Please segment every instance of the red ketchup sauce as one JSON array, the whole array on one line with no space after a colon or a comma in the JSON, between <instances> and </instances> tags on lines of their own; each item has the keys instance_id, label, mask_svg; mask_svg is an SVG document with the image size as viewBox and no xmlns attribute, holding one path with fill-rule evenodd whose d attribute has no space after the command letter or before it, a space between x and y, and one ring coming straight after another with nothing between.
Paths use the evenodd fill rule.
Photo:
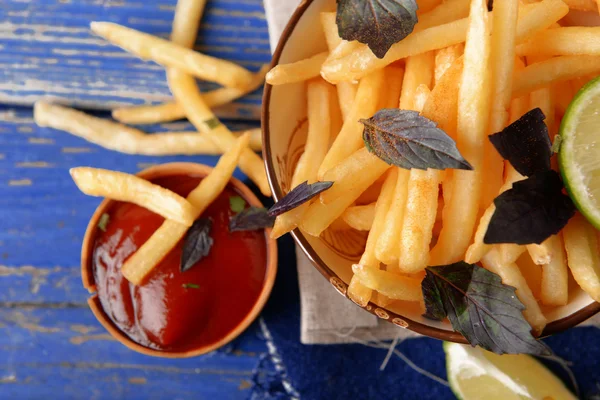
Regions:
<instances>
[{"instance_id":1,"label":"red ketchup sauce","mask_svg":"<svg viewBox=\"0 0 600 400\"><path fill-rule=\"evenodd\" d=\"M235 214L230 208L230 196L240 196L233 187L228 186L200 217L213 219L211 234L214 243L208 256L184 273L179 272L183 243L183 239L139 286L132 285L122 276L120 269L125 260L141 246L163 222L163 218L141 207L129 203L115 202L108 212L110 219L104 232L98 230L94 245L93 270L99 298L105 312L115 325L137 343L153 349L173 351L189 351L217 342L238 326L253 307L260 294L265 278L267 259L266 237L264 230L230 233L228 228L229 218ZM189 176L160 177L152 182L185 196L200 183L201 178Z\"/></svg>"}]
</instances>

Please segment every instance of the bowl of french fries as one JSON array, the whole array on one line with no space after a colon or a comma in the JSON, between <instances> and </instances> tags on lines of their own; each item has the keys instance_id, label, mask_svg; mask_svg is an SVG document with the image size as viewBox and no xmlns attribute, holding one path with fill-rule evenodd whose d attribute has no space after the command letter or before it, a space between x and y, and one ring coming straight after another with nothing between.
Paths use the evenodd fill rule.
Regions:
<instances>
[{"instance_id":1,"label":"bowl of french fries","mask_svg":"<svg viewBox=\"0 0 600 400\"><path fill-rule=\"evenodd\" d=\"M362 39L376 30L347 25L360 21L366 25L374 15L347 18L349 14L358 12L352 1L306 0L297 9L280 39L267 80L263 106L263 149L273 195L277 201L303 182L333 182L332 186L308 203L277 218L273 231L275 237L291 232L302 251L337 291L366 310L401 327L444 340L483 345L493 351L543 353L541 349L495 346L482 339L487 317L502 325L495 316L505 312L468 293L483 281L508 289L508 301L518 300L516 315L524 317L522 333L538 338L573 327L600 311L600 269L596 233L583 234L585 223L568 199L561 215L543 226L556 225L555 229L536 238L538 224L502 231L499 200L502 195L536 180L496 144L511 134L535 129L545 135L542 175L558 185L552 197L561 201L567 197L560 182L558 165L549 147L558 132L561 120L575 94L586 82L600 74L600 33L597 2L558 0L525 1L503 0L492 2L481 0L417 0L415 9L400 10L414 19L410 30L386 45ZM465 328L462 311L488 314ZM462 292L452 309L447 283ZM469 284L452 282L451 273L469 275ZM443 151L427 140L432 137L447 144ZM370 25L386 24L387 15Z\"/></svg>"}]
</instances>

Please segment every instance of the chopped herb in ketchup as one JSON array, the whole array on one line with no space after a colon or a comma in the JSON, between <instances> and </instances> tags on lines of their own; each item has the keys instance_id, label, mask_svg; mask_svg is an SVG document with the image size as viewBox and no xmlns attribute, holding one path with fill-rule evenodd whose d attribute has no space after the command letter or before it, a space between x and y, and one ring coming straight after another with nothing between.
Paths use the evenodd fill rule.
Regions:
<instances>
[{"instance_id":1,"label":"chopped herb in ketchup","mask_svg":"<svg viewBox=\"0 0 600 400\"><path fill-rule=\"evenodd\" d=\"M116 326L136 342L150 348L173 351L190 351L216 342L237 327L254 306L264 284L267 259L266 238L264 230L237 232L230 232L228 225L235 212L231 209L230 198L241 195L228 186L200 217L212 220L210 236L214 242L209 253L183 274L179 271L183 248L183 240L167 256L141 285L133 286L119 273L123 262L144 243L163 222L163 218L141 207L127 203L116 202L108 212L110 223L105 226L105 231L99 230L94 247L94 276L98 293L103 309ZM185 197L199 182L200 178L187 176L175 176L152 181Z\"/></svg>"}]
</instances>

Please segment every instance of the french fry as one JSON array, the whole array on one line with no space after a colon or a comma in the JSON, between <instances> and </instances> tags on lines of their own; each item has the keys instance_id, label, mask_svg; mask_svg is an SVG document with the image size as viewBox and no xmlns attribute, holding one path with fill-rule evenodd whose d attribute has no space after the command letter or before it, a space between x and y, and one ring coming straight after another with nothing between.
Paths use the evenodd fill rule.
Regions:
<instances>
[{"instance_id":1,"label":"french fry","mask_svg":"<svg viewBox=\"0 0 600 400\"><path fill-rule=\"evenodd\" d=\"M419 85L423 84L429 87L433 82L434 66L435 58L433 52L429 52L408 58L406 62L406 69L402 86L402 91L400 97L400 109L416 110L414 103L415 94Z\"/></svg>"},{"instance_id":2,"label":"french fry","mask_svg":"<svg viewBox=\"0 0 600 400\"><path fill-rule=\"evenodd\" d=\"M561 27L540 32L527 42L519 45L516 50L518 55L523 56L537 56L544 55L548 56L571 55L593 55L600 56L600 27Z\"/></svg>"},{"instance_id":3,"label":"french fry","mask_svg":"<svg viewBox=\"0 0 600 400\"><path fill-rule=\"evenodd\" d=\"M491 219L495 211L495 206L492 202L483 213L476 230L472 243L467 250L465 261L469 263L477 263L487 252L491 250L492 246L484 243L484 238L488 228ZM513 123L528 111L530 96L526 95L519 98L514 99L510 102L509 117L509 123ZM511 263L516 261L520 254L525 251L521 246L514 244L501 244L497 246L502 261L506 263ZM524 179L507 161L505 164L505 181L498 194L500 194L509 189L512 188L512 184L516 181ZM515 70L521 70L525 68L524 64L517 56L515 59Z\"/></svg>"},{"instance_id":4,"label":"french fry","mask_svg":"<svg viewBox=\"0 0 600 400\"><path fill-rule=\"evenodd\" d=\"M164 104L127 107L120 108L113 110L112 117L120 122L128 124L154 124L178 120L186 118L185 110L176 102L162 103ZM257 73L253 75L253 80L249 86L245 89L231 88L221 88L201 94L208 107L215 108L227 104L256 90L263 85L265 76L269 69L269 65L264 65Z\"/></svg>"},{"instance_id":5,"label":"french fry","mask_svg":"<svg viewBox=\"0 0 600 400\"><path fill-rule=\"evenodd\" d=\"M370 289L374 290L393 300L416 301L421 301L423 296L421 289L421 280L400 275L359 264L353 264L352 269L356 278L365 286Z\"/></svg>"},{"instance_id":6,"label":"french fry","mask_svg":"<svg viewBox=\"0 0 600 400\"><path fill-rule=\"evenodd\" d=\"M318 174L320 181L327 172L360 148L364 146L362 135L364 129L364 125L358 121L362 119L371 118L375 113L378 104L378 100L382 87L384 75L384 70L379 70L361 80L356 97L349 115L336 139L329 150L319 169Z\"/></svg>"},{"instance_id":7,"label":"french fry","mask_svg":"<svg viewBox=\"0 0 600 400\"><path fill-rule=\"evenodd\" d=\"M325 156L330 141L329 137L330 131L330 93L328 85L322 80L310 81L307 86L308 110L308 134L304 151L297 165L292 178L292 188L306 181L312 183L316 181L318 168ZM310 204L306 203L297 208L278 216L271 234L271 238L277 238L289 232L297 227Z\"/></svg>"},{"instance_id":8,"label":"french fry","mask_svg":"<svg viewBox=\"0 0 600 400\"><path fill-rule=\"evenodd\" d=\"M506 0L494 3L493 22L494 29L491 36L491 45L490 62L492 74L491 85L491 96L492 100L488 134L493 134L502 130L507 125L508 117L508 110L512 96L512 84L515 54L516 29L519 6L519 0ZM479 206L483 211L492 203L503 183L503 175L504 163L502 158L489 140L485 140L484 145L483 179L486 184L482 186L482 193Z\"/></svg>"},{"instance_id":9,"label":"french fry","mask_svg":"<svg viewBox=\"0 0 600 400\"><path fill-rule=\"evenodd\" d=\"M417 88L415 92L414 104L416 109L423 109L424 106L427 102L431 94L431 91L428 86L422 84L417 87Z\"/></svg>"},{"instance_id":10,"label":"french fry","mask_svg":"<svg viewBox=\"0 0 600 400\"><path fill-rule=\"evenodd\" d=\"M551 260L548 264L542 266L541 289L540 298L543 304L551 306L563 306L567 304L568 300L568 270L565 251L561 234L552 236L549 240L551 248L553 249L554 254Z\"/></svg>"},{"instance_id":11,"label":"french fry","mask_svg":"<svg viewBox=\"0 0 600 400\"><path fill-rule=\"evenodd\" d=\"M422 110L422 115L436 115L435 120L440 128L456 141L458 99L459 87L463 71L464 61L463 57L459 57L452 65L435 85L429 97Z\"/></svg>"},{"instance_id":12,"label":"french fry","mask_svg":"<svg viewBox=\"0 0 600 400\"><path fill-rule=\"evenodd\" d=\"M362 193L379 179L390 167L390 166L371 153L365 148L363 148L344 161L340 165L330 172L332 176L339 176L341 179L333 179L335 183L330 189L322 193L324 194L336 188L342 188L343 196L338 196L335 200L325 203L318 201L312 203L306 213L300 226L303 231L313 236L318 236L346 210L349 206L355 202ZM329 180L329 173L324 180ZM341 170L338 175L337 170ZM355 171L359 171L358 175Z\"/></svg>"},{"instance_id":13,"label":"french fry","mask_svg":"<svg viewBox=\"0 0 600 400\"><path fill-rule=\"evenodd\" d=\"M269 71L266 76L266 82L271 85L281 85L304 81L318 77L320 73L321 67L327 58L329 52L323 52L303 60L288 64L279 64Z\"/></svg>"},{"instance_id":14,"label":"french fry","mask_svg":"<svg viewBox=\"0 0 600 400\"><path fill-rule=\"evenodd\" d=\"M207 0L178 0L176 6L172 28L171 38L176 43L187 48L193 48L196 41L196 38L202 16L203 15Z\"/></svg>"},{"instance_id":15,"label":"french fry","mask_svg":"<svg viewBox=\"0 0 600 400\"><path fill-rule=\"evenodd\" d=\"M178 70L170 69L167 74L170 87L176 99L183 99L180 103L185 108L188 118L196 128L210 139L223 151L231 148L235 142L235 137L214 115L204 102L198 89L195 80L190 76ZM245 148L240 159L240 169L255 182L263 194L267 196L271 193L262 159L249 148Z\"/></svg>"},{"instance_id":16,"label":"french fry","mask_svg":"<svg viewBox=\"0 0 600 400\"><path fill-rule=\"evenodd\" d=\"M482 258L482 262L485 268L499 276L504 284L516 288L516 295L524 306L523 315L531 326L534 332L538 335L542 332L547 322L534 296L525 279L521 273L518 266L514 263L503 263L500 259L498 252L494 249L488 253Z\"/></svg>"},{"instance_id":17,"label":"french fry","mask_svg":"<svg viewBox=\"0 0 600 400\"><path fill-rule=\"evenodd\" d=\"M397 270L397 267L392 267L391 264L397 264L398 258L400 251L400 238L402 234L402 222L403 224L408 192L408 183L411 171L403 169L397 168L397 180L391 205L385 220L383 229L379 236L375 251L377 259L386 264L388 264L388 268Z\"/></svg>"},{"instance_id":18,"label":"french fry","mask_svg":"<svg viewBox=\"0 0 600 400\"><path fill-rule=\"evenodd\" d=\"M400 271L407 273L414 273L424 270L429 262L429 253L438 207L439 186L443 175L441 171L435 170L420 171L411 169L405 213L401 231L398 264Z\"/></svg>"},{"instance_id":19,"label":"french fry","mask_svg":"<svg viewBox=\"0 0 600 400\"><path fill-rule=\"evenodd\" d=\"M563 231L566 252L567 254L568 266L575 280L579 285L590 297L596 301L600 301L600 256L598 252L598 240L596 231L579 213L568 222Z\"/></svg>"},{"instance_id":20,"label":"french fry","mask_svg":"<svg viewBox=\"0 0 600 400\"><path fill-rule=\"evenodd\" d=\"M363 267L379 270L379 262L375 255L375 247L384 224L386 216L390 207L397 178L397 171L393 169L387 175L382 190L381 194L376 204L374 221L367 240L365 250L359 262ZM351 280L348 290L348 295L354 302L363 307L369 302L372 294L372 290L366 290L364 283L360 280L360 276L354 275Z\"/></svg>"},{"instance_id":21,"label":"french fry","mask_svg":"<svg viewBox=\"0 0 600 400\"><path fill-rule=\"evenodd\" d=\"M145 208L165 218L189 227L194 223L195 209L187 200L175 193L136 176L121 172L86 167L70 168L70 174L78 188L85 194L90 196L110 198L114 200L132 203Z\"/></svg>"},{"instance_id":22,"label":"french fry","mask_svg":"<svg viewBox=\"0 0 600 400\"><path fill-rule=\"evenodd\" d=\"M560 116L564 115L573 98L575 94L569 81L562 81L560 82L556 82L551 86L552 98L555 102L556 110Z\"/></svg>"},{"instance_id":23,"label":"french fry","mask_svg":"<svg viewBox=\"0 0 600 400\"><path fill-rule=\"evenodd\" d=\"M196 132L186 132L146 134L139 130L104 119L97 118L79 111L62 106L38 101L34 107L34 119L39 126L62 130L91 142L107 149L129 154L150 155L222 155L222 150L205 136ZM247 131L251 136L251 146L253 150L258 151L262 150L262 134L260 128ZM236 132L235 135L239 136L242 132Z\"/></svg>"},{"instance_id":24,"label":"french fry","mask_svg":"<svg viewBox=\"0 0 600 400\"><path fill-rule=\"evenodd\" d=\"M323 28L329 51L332 52L342 43L342 39L339 37L338 28L336 22L336 12L323 12L321 15L321 21ZM355 98L358 86L351 82L339 82L336 86L338 93L338 98L344 122L349 115Z\"/></svg>"},{"instance_id":25,"label":"french fry","mask_svg":"<svg viewBox=\"0 0 600 400\"><path fill-rule=\"evenodd\" d=\"M363 147L344 160L325 174L322 180L335 182L331 188L321 194L320 199L323 204L331 203L335 201L339 198L347 195L347 191L352 191L359 188L363 188L361 192L373 184L390 166L375 155L370 152L367 148Z\"/></svg>"},{"instance_id":26,"label":"french fry","mask_svg":"<svg viewBox=\"0 0 600 400\"><path fill-rule=\"evenodd\" d=\"M126 260L121 269L122 274L127 280L135 285L140 284L162 260L177 244L183 238L189 227L167 219L141 247ZM249 135L242 135L234 144L229 151L222 156L216 166L207 177L203 179L197 187L187 196L187 200L195 209L193 221L196 220L219 195L227 185L237 165L238 161L249 142Z\"/></svg>"},{"instance_id":27,"label":"french fry","mask_svg":"<svg viewBox=\"0 0 600 400\"><path fill-rule=\"evenodd\" d=\"M361 231L367 231L371 230L373 223L375 215L375 203L363 206L357 206L349 207L342 215L343 220L352 228Z\"/></svg>"},{"instance_id":28,"label":"french fry","mask_svg":"<svg viewBox=\"0 0 600 400\"><path fill-rule=\"evenodd\" d=\"M392 65L385 68L384 73L385 73L384 80L386 87L385 92L380 96L379 101L378 110L386 108L391 109L391 108L396 109L399 107L399 101L403 85L404 73L404 68Z\"/></svg>"},{"instance_id":29,"label":"french fry","mask_svg":"<svg viewBox=\"0 0 600 400\"><path fill-rule=\"evenodd\" d=\"M532 64L516 74L513 89L513 96L518 97L556 82L574 79L594 73L600 72L600 56L562 56L549 59L543 62Z\"/></svg>"},{"instance_id":30,"label":"french fry","mask_svg":"<svg viewBox=\"0 0 600 400\"><path fill-rule=\"evenodd\" d=\"M393 299L381 293L375 293L373 298L372 301L381 307L386 307L388 306L396 300L394 299Z\"/></svg>"},{"instance_id":31,"label":"french fry","mask_svg":"<svg viewBox=\"0 0 600 400\"><path fill-rule=\"evenodd\" d=\"M543 274L542 270L542 266L533 263L529 254L524 253L517 259L516 263L519 269L532 293L535 299L539 301L541 298L541 283Z\"/></svg>"},{"instance_id":32,"label":"french fry","mask_svg":"<svg viewBox=\"0 0 600 400\"><path fill-rule=\"evenodd\" d=\"M470 0L450 0L444 2L430 11L420 15L418 23L415 26L415 31L419 31L451 22L468 17L469 11Z\"/></svg>"},{"instance_id":33,"label":"french fry","mask_svg":"<svg viewBox=\"0 0 600 400\"><path fill-rule=\"evenodd\" d=\"M436 51L435 58L434 86L438 84L443 76L447 71L462 55L464 51L464 44L458 44Z\"/></svg>"},{"instance_id":34,"label":"french fry","mask_svg":"<svg viewBox=\"0 0 600 400\"><path fill-rule=\"evenodd\" d=\"M195 79L184 70L169 68L167 72L168 83L175 100L182 105L190 122L224 152L232 148L235 144L235 136L215 116L205 102L197 86ZM262 159L248 148L244 148L240 160L240 169L256 183L262 193L268 197L271 193ZM197 32L193 30L197 25L193 22L197 16L188 15L188 18L175 18L173 24L186 23L190 24L185 26L174 26L171 37L172 41L185 46L195 39ZM185 6L181 2L192 2L196 0L178 0L178 10L187 9L194 9L193 5Z\"/></svg>"},{"instance_id":35,"label":"french fry","mask_svg":"<svg viewBox=\"0 0 600 400\"><path fill-rule=\"evenodd\" d=\"M437 243L431 252L431 265L445 265L463 259L473 233L479 208L482 182L483 149L490 107L489 84L490 78L488 62L489 62L490 46L489 33L490 25L485 0L474 0L471 4L470 25L465 48L463 73L459 94L459 100L457 130L457 144L461 154L473 165L474 171L453 170L453 190L450 203L444 206L443 217L443 226Z\"/></svg>"},{"instance_id":36,"label":"french fry","mask_svg":"<svg viewBox=\"0 0 600 400\"><path fill-rule=\"evenodd\" d=\"M172 42L116 24L107 22L92 22L90 26L92 31L117 46L145 60L151 60L166 67L178 68L200 79L215 82L227 87L246 88L252 84L253 76L249 71L231 62L204 55Z\"/></svg>"},{"instance_id":37,"label":"french fry","mask_svg":"<svg viewBox=\"0 0 600 400\"><path fill-rule=\"evenodd\" d=\"M413 33L400 42L393 45L384 58L378 59L366 46L362 46L343 58L331 59L324 63L321 70L322 76L331 83L359 79L377 69L382 68L394 62L403 58L465 42L469 22L466 18ZM517 24L517 43L524 41L555 23L568 13L568 7L560 0L543 0L542 2L528 6Z\"/></svg>"}]
</instances>

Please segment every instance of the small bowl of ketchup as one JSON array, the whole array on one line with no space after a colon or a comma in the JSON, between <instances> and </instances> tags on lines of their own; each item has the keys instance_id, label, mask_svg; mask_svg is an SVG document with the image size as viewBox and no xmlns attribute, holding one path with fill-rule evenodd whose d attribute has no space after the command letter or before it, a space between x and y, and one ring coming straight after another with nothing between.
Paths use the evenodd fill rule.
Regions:
<instances>
[{"instance_id":1,"label":"small bowl of ketchup","mask_svg":"<svg viewBox=\"0 0 600 400\"><path fill-rule=\"evenodd\" d=\"M214 242L209 254L186 272L179 272L183 240L170 252L140 285L132 285L121 274L120 269L126 259L138 249L164 221L162 217L137 205L107 199L101 203L90 220L83 242L81 259L83 286L93 294L87 302L95 316L113 337L132 350L151 356L174 358L194 357L214 350L230 342L246 329L260 313L273 287L277 266L277 243L269 238L269 230L230 232L228 226L230 218L236 213L231 209L231 197L239 204L242 197L246 207L262 205L250 189L233 177L226 188L201 216L212 220L211 236ZM138 176L171 190L184 197L213 169L204 165L189 163L171 163L152 167L141 172Z\"/></svg>"}]
</instances>

